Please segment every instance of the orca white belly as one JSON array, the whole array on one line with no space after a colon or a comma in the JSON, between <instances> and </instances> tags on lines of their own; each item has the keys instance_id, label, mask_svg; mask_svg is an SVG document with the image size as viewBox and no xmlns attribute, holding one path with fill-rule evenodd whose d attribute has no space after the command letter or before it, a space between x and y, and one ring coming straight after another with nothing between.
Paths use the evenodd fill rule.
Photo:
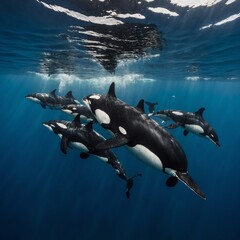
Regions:
<instances>
[{"instance_id":1,"label":"orca white belly","mask_svg":"<svg viewBox=\"0 0 240 240\"><path fill-rule=\"evenodd\" d=\"M128 147L128 149L132 152L142 161L146 164L156 169L161 171L163 170L163 166L161 161L160 158L147 148L142 145L137 145L133 147Z\"/></svg>"}]
</instances>

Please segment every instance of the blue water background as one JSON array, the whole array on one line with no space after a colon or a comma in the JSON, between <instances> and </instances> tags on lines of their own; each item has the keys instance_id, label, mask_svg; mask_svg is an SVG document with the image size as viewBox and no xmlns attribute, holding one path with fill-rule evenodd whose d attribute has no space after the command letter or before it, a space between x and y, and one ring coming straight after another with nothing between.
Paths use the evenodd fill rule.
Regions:
<instances>
[{"instance_id":1,"label":"blue water background","mask_svg":"<svg viewBox=\"0 0 240 240\"><path fill-rule=\"evenodd\" d=\"M34 1L28 0L21 4L17 1L4 1L0 3L1 11L0 70L1 108L0 125L1 129L0 154L0 240L30 240L88 240L97 239L114 240L125 239L129 240L138 239L142 240L169 239L200 240L204 239L219 240L240 240L239 220L240 216L240 176L239 172L240 160L239 142L240 138L239 123L240 116L239 45L239 19L230 24L200 32L198 28L221 17L226 17L238 7L237 3L228 7L229 12L221 10L221 6L217 6L218 16L211 14L211 10L206 11L204 15L209 18L192 18L199 10L190 15L192 21L186 21L187 15L179 22L160 18L163 24L157 25L165 34L167 44L160 57L124 63L118 67L114 76L109 73L98 64L80 58L73 61L74 73L80 75L80 81L70 81L61 86L61 75L51 76L41 75L42 51L54 51L67 47L56 36L66 30L73 20L56 13L51 14ZM130 200L125 197L125 183L115 175L115 171L94 157L84 160L80 159L78 151L69 149L68 155L61 154L59 138L42 126L42 122L54 119L66 119L71 120L70 116L58 111L46 110L24 98L26 94L33 92L49 92L56 87L62 96L71 89L78 100L94 92L106 94L110 80L117 80L116 93L118 97L134 107L141 98L158 103L157 109L167 109L171 108L189 111L196 111L201 107L205 107L204 117L214 128L219 136L221 147L217 147L209 141L191 134L184 138L182 129L170 130L172 134L182 146L187 156L189 164L189 171L207 197L205 202L180 182L175 188L167 188L165 184L167 175L146 166L124 148L113 149L129 176L141 172L143 176L135 179ZM124 83L124 79L132 73L139 74L139 79ZM148 21L158 23L158 15L148 16ZM111 137L97 125L96 129L106 137ZM97 84L85 79L97 79ZM61 69L65 74L67 69Z\"/></svg>"},{"instance_id":2,"label":"blue water background","mask_svg":"<svg viewBox=\"0 0 240 240\"><path fill-rule=\"evenodd\" d=\"M217 148L211 142L193 135L184 137L180 128L171 132L181 144L187 155L189 162L189 171L205 193L207 197L206 202L200 199L182 184L178 184L174 189L170 189L165 186L167 176L141 163L132 155L122 148L115 151L122 162L128 174L143 173L142 177L135 180L135 184L130 200L126 199L124 192L125 185L108 166L93 157L87 160L80 160L78 151L69 151L67 156L60 152L59 139L40 124L44 121L54 119L66 119L65 114L57 111L44 110L39 106L25 100L24 95L37 89L41 91L47 89L40 81L23 77L16 77L8 76L1 79L2 101L1 109L2 113L0 125L2 129L0 173L1 181L1 201L0 205L1 227L1 239L160 239L239 239L239 185L240 179L239 170L239 114L238 109L240 100L239 89L240 83L170 82L152 83L148 85L139 84L137 95L133 86L123 90L117 88L117 94L126 101L133 104L141 97L158 101L160 106L167 108L173 105L177 108L195 110L202 106L206 107L205 118L215 127L220 139L221 147ZM84 86L77 86L76 97L85 94ZM55 85L50 83L47 88L52 89ZM91 92L86 86L86 93ZM173 101L172 94L176 96Z\"/></svg>"}]
</instances>

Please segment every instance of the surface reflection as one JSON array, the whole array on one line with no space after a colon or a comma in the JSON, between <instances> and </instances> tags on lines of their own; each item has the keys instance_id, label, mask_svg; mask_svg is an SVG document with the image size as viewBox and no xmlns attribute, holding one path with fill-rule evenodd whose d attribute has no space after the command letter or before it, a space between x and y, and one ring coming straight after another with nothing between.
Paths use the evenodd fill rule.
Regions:
<instances>
[{"instance_id":1,"label":"surface reflection","mask_svg":"<svg viewBox=\"0 0 240 240\"><path fill-rule=\"evenodd\" d=\"M86 59L100 63L102 67L111 73L115 73L118 63L123 60L136 59L154 54L162 49L164 45L164 41L162 33L158 30L157 26L152 24L132 23L127 23L123 24L110 26L102 25L91 25L83 27L77 26L72 26L68 35L64 34L60 34L59 37L66 41L66 45L68 45L68 49L53 52L43 53L42 69L49 74L53 74L59 72L71 73L76 71L76 65L78 60Z\"/></svg>"}]
</instances>

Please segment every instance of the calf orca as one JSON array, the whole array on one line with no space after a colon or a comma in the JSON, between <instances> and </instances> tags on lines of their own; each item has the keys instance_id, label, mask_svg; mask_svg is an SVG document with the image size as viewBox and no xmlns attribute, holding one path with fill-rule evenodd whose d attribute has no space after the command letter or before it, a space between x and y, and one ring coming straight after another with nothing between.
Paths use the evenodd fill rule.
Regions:
<instances>
[{"instance_id":1,"label":"calf orca","mask_svg":"<svg viewBox=\"0 0 240 240\"><path fill-rule=\"evenodd\" d=\"M89 122L92 121L97 122L96 118L94 116L91 111L90 111L86 105L78 104L70 104L63 106L61 110L73 116L77 116L79 113L80 117L80 120L85 122Z\"/></svg>"},{"instance_id":2,"label":"calf orca","mask_svg":"<svg viewBox=\"0 0 240 240\"><path fill-rule=\"evenodd\" d=\"M60 120L51 120L42 124L61 138L61 142L60 147L62 152L66 155L68 147L73 147L81 151L80 157L83 159L87 159L90 154L94 155L103 161L110 165L115 169L118 176L123 180L127 181L126 190L126 195L129 199L130 195L130 190L133 185L133 179L137 176L141 176L141 174L138 174L130 178L127 177L123 168L121 164L111 150L104 150L96 149L96 145L97 145L105 140L103 137L93 130L92 126L94 122L90 122L86 125L82 125L80 122L80 115L77 115L72 122L68 121Z\"/></svg>"},{"instance_id":3,"label":"calf orca","mask_svg":"<svg viewBox=\"0 0 240 240\"><path fill-rule=\"evenodd\" d=\"M69 91L64 97L56 95L56 90L55 88L52 92L48 93L36 93L30 94L25 96L26 98L33 101L34 102L40 104L45 110L47 106L48 107L51 109L60 109L64 106L68 104L79 104L79 102L73 97L72 92L73 91Z\"/></svg>"},{"instance_id":4,"label":"calf orca","mask_svg":"<svg viewBox=\"0 0 240 240\"><path fill-rule=\"evenodd\" d=\"M110 130L115 136L115 138L109 139L97 145L97 149L107 149L126 145L144 162L155 168L171 175L171 176L167 181L167 186L175 186L178 180L182 181L186 185L198 195L202 198L206 199L204 194L197 185L188 173L187 168L187 158L182 148L172 136L152 119L144 113L144 100L140 100L138 104L135 108L130 106L116 97L115 92L115 83L113 82L110 87L107 95L96 94L92 94L86 97L83 101L89 108L95 116L99 123L106 129Z\"/></svg>"},{"instance_id":5,"label":"calf orca","mask_svg":"<svg viewBox=\"0 0 240 240\"><path fill-rule=\"evenodd\" d=\"M218 136L213 128L209 123L204 120L203 115L205 108L200 108L199 110L193 113L191 112L186 112L178 110L164 110L158 111L152 114L154 116L159 116L163 121L171 120L175 122L173 123L166 127L166 128L173 129L180 126L184 128L184 136L187 136L189 132L191 132L195 134L206 138L213 142L216 145L220 147Z\"/></svg>"},{"instance_id":6,"label":"calf orca","mask_svg":"<svg viewBox=\"0 0 240 240\"><path fill-rule=\"evenodd\" d=\"M145 101L145 103L148 107L149 109L149 113L151 113L155 112L155 105L159 104L157 102L153 103L151 102Z\"/></svg>"}]
</instances>

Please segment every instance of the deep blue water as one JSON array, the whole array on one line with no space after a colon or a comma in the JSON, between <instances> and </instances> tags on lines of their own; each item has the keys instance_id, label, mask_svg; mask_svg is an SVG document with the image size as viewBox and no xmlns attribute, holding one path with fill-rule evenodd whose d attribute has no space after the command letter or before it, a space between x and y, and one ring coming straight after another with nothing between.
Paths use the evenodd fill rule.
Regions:
<instances>
[{"instance_id":1,"label":"deep blue water","mask_svg":"<svg viewBox=\"0 0 240 240\"><path fill-rule=\"evenodd\" d=\"M173 5L168 1L142 1L142 5L134 1L124 1L119 6L118 1L44 1L45 5L38 1L31 0L21 1L5 1L0 2L0 67L1 111L0 124L1 128L0 155L0 239L49 240L134 239L169 239L200 240L204 239L231 240L240 239L239 219L240 215L240 176L239 125L240 111L240 17L224 24L214 25L229 17L240 13L240 5L238 0L227 6L223 0L211 7L190 8ZM94 157L84 160L80 159L78 150L70 150L66 156L60 152L60 139L42 126L42 122L54 119L72 119L63 112L46 109L25 99L24 96L33 92L49 92L56 88L61 96L71 89L75 97L80 100L93 92L105 94L111 81L116 81L116 93L119 98L131 105L135 106L141 98L158 103L157 109L177 109L194 112L201 107L205 107L204 117L214 128L219 136L221 147L217 147L209 141L191 134L184 137L183 130L179 128L169 131L181 145L187 155L190 174L197 182L207 197L206 201L199 198L180 182L175 188L166 188L166 175L145 165L124 148L113 149L129 176L141 172L143 176L135 179L130 199L125 198L125 183L117 177L114 171ZM53 6L59 6L76 11L87 16L105 16L108 10L114 10L118 13L141 13L146 19L118 18L123 24L111 26L74 18L65 13L53 10ZM177 17L154 13L148 10L148 6L153 7L161 6L179 14ZM96 126L97 130L106 137L110 137L104 130ZM200 29L210 24L214 24L208 28ZM161 120L156 119L161 125Z\"/></svg>"}]
</instances>

